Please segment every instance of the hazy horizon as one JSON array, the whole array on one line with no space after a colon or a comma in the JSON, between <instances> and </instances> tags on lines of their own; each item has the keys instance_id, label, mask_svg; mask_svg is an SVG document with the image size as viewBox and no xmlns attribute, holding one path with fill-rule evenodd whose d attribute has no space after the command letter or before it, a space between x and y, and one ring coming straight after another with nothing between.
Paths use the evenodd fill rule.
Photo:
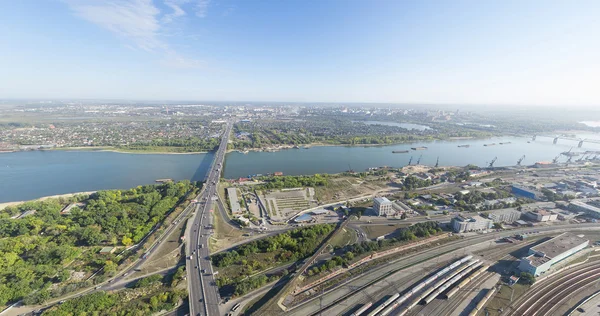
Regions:
<instances>
[{"instance_id":1,"label":"hazy horizon","mask_svg":"<svg viewBox=\"0 0 600 316\"><path fill-rule=\"evenodd\" d=\"M0 48L0 98L49 99L165 100L213 100L203 102L250 102L363 103L486 106L572 107L591 109L600 105L600 90L595 86L600 80L600 43L595 39L600 27L600 5L593 1L581 1L574 4L557 1L510 1L496 2L454 1L420 2L382 1L346 1L343 6L335 1L275 1L253 2L229 0L126 0L115 2L90 0L38 1L0 2L0 17L3 21Z\"/></svg>"}]
</instances>

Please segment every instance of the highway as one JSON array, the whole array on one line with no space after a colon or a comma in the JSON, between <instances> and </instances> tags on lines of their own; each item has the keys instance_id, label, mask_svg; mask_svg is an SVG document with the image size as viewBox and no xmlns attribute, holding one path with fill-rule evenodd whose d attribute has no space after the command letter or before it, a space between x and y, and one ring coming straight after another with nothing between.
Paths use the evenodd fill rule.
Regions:
<instances>
[{"instance_id":1,"label":"highway","mask_svg":"<svg viewBox=\"0 0 600 316\"><path fill-rule=\"evenodd\" d=\"M207 173L204 187L197 199L196 211L193 219L186 230L186 251L187 261L186 265L189 295L190 315L220 315L219 309L220 299L214 276L212 267L210 262L208 241L212 233L212 216L213 204L218 200L217 188L227 148L229 137L233 126L233 122L229 121L222 136L220 144L215 154L212 164ZM224 221L228 218L225 213Z\"/></svg>"}]
</instances>

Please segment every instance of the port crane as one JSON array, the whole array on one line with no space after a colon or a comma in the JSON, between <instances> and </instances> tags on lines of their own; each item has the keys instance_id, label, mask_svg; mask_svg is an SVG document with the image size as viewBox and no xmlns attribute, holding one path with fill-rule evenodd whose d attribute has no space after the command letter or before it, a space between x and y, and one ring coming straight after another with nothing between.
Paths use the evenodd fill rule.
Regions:
<instances>
[{"instance_id":1,"label":"port crane","mask_svg":"<svg viewBox=\"0 0 600 316\"><path fill-rule=\"evenodd\" d=\"M493 166L497 159L497 157L495 157L489 164L488 168L493 168Z\"/></svg>"},{"instance_id":2,"label":"port crane","mask_svg":"<svg viewBox=\"0 0 600 316\"><path fill-rule=\"evenodd\" d=\"M420 163L420 161L422 157L422 155L420 155L417 161L416 165L419 165Z\"/></svg>"},{"instance_id":3,"label":"port crane","mask_svg":"<svg viewBox=\"0 0 600 316\"><path fill-rule=\"evenodd\" d=\"M560 156L561 155L557 156L552 160L552 163L555 164L557 163Z\"/></svg>"},{"instance_id":4,"label":"port crane","mask_svg":"<svg viewBox=\"0 0 600 316\"><path fill-rule=\"evenodd\" d=\"M439 156L438 156L436 162L435 167L436 169L439 165Z\"/></svg>"},{"instance_id":5,"label":"port crane","mask_svg":"<svg viewBox=\"0 0 600 316\"><path fill-rule=\"evenodd\" d=\"M521 163L525 158L527 156L523 155L519 160L518 158L517 165L517 166L521 166Z\"/></svg>"},{"instance_id":6,"label":"port crane","mask_svg":"<svg viewBox=\"0 0 600 316\"><path fill-rule=\"evenodd\" d=\"M413 157L411 156L408 163L409 167L411 165Z\"/></svg>"},{"instance_id":7,"label":"port crane","mask_svg":"<svg viewBox=\"0 0 600 316\"><path fill-rule=\"evenodd\" d=\"M570 163L573 157L574 156L569 156L566 162L567 165Z\"/></svg>"}]
</instances>

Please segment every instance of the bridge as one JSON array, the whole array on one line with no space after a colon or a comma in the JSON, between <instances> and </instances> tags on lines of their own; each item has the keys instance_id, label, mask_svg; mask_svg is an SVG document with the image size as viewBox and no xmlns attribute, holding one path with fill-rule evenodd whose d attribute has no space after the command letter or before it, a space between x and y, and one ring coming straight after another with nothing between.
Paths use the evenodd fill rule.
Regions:
<instances>
[{"instance_id":1,"label":"bridge","mask_svg":"<svg viewBox=\"0 0 600 316\"><path fill-rule=\"evenodd\" d=\"M213 202L218 200L217 187L220 177L229 138L233 125L233 121L228 121L210 167L206 173L204 186L197 198L196 210L192 219L188 223L186 231L186 265L188 285L190 315L215 316L219 315L219 303L220 299L210 259L210 254L208 242L212 231L212 208Z\"/></svg>"},{"instance_id":2,"label":"bridge","mask_svg":"<svg viewBox=\"0 0 600 316\"><path fill-rule=\"evenodd\" d=\"M576 147L580 148L583 146L584 142L591 143L600 144L600 140L590 139L577 138L564 136L559 136L539 135L533 135L532 140L535 141L537 137L541 137L552 138L553 140L553 144L557 144L557 143L559 139L573 141L578 142L578 146Z\"/></svg>"}]
</instances>

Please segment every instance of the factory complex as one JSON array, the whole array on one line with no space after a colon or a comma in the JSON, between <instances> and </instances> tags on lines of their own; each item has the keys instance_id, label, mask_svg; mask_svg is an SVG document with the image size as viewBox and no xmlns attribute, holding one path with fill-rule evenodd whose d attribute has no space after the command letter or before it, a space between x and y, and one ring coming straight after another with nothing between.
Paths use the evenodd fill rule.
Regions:
<instances>
[{"instance_id":1,"label":"factory complex","mask_svg":"<svg viewBox=\"0 0 600 316\"><path fill-rule=\"evenodd\" d=\"M549 240L530 248L527 257L522 258L519 264L519 268L521 271L530 273L537 276L547 271L553 265L565 259L583 249L589 245L589 240L583 238L577 235L565 232Z\"/></svg>"}]
</instances>

